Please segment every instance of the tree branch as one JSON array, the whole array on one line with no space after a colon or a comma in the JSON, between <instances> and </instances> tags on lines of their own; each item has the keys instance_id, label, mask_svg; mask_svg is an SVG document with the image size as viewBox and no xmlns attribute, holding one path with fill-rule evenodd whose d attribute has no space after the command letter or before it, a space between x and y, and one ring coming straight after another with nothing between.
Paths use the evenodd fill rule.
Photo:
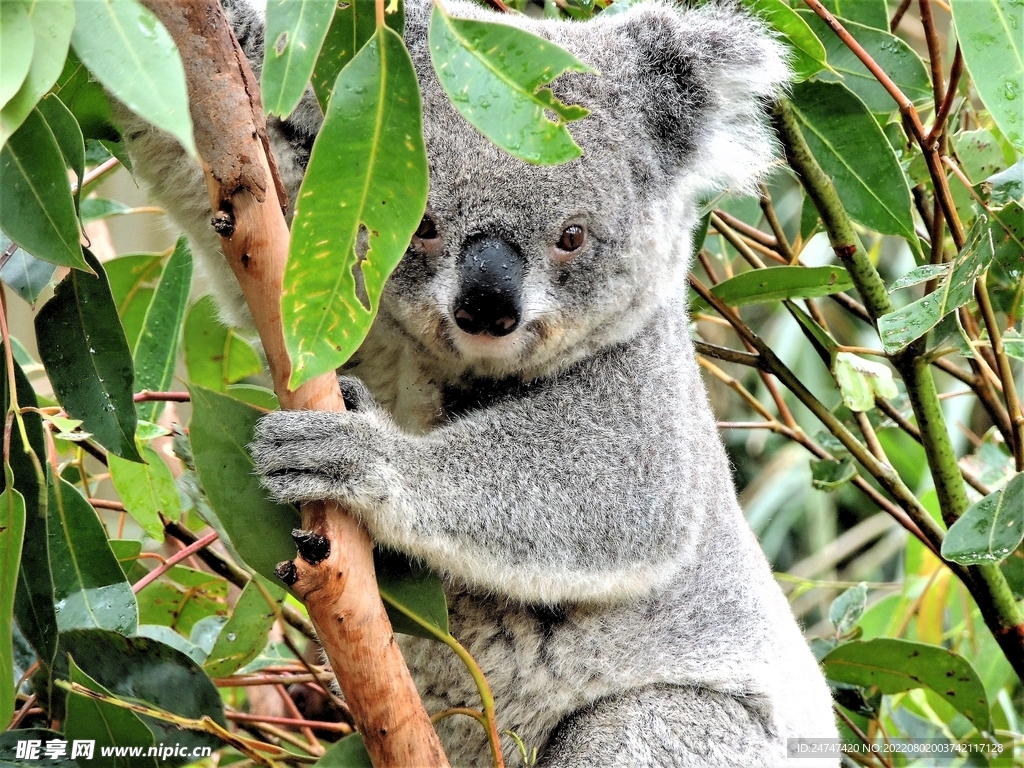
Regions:
<instances>
[{"instance_id":1,"label":"tree branch","mask_svg":"<svg viewBox=\"0 0 1024 768\"><path fill-rule=\"evenodd\" d=\"M225 256L238 279L264 346L278 398L285 409L345 410L334 373L326 374L291 392L287 386L291 368L281 326L280 295L290 235L283 214L285 198L268 145L258 85L217 0L145 0L175 40L185 67L196 139ZM322 537L329 551L316 563L298 557L291 568L293 590L303 599L375 766L448 766L446 760L397 645L378 592L372 561L372 541L357 521L332 502L303 504L302 519L309 535Z\"/></svg>"}]
</instances>

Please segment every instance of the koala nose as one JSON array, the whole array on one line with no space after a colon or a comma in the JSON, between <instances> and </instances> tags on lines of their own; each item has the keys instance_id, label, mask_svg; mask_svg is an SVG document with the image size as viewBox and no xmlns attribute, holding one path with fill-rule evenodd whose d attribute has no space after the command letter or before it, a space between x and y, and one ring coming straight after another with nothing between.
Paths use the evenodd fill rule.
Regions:
<instances>
[{"instance_id":1,"label":"koala nose","mask_svg":"<svg viewBox=\"0 0 1024 768\"><path fill-rule=\"evenodd\" d=\"M508 335L518 326L521 316L521 293L525 271L525 264L522 256L516 248L503 239L492 236L480 236L469 241L464 247L459 264L460 293L453 306L453 314L457 326L466 333L476 335L484 333L497 337Z\"/></svg>"}]
</instances>

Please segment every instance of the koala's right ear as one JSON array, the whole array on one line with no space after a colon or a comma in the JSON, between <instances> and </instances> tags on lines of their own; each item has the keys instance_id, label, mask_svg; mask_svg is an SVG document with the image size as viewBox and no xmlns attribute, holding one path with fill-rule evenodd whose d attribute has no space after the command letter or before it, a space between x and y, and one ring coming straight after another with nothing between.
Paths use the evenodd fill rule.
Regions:
<instances>
[{"instance_id":1,"label":"koala's right ear","mask_svg":"<svg viewBox=\"0 0 1024 768\"><path fill-rule=\"evenodd\" d=\"M751 192L776 157L775 142L766 120L767 104L781 95L790 77L783 47L762 23L733 3L713 1L699 8L688 9L656 2L642 3L617 16L608 17L607 22L623 39L636 81L630 89L640 101L636 105L642 123L656 146L664 170L673 175L685 175L697 192L710 192L728 188Z\"/></svg>"}]
</instances>

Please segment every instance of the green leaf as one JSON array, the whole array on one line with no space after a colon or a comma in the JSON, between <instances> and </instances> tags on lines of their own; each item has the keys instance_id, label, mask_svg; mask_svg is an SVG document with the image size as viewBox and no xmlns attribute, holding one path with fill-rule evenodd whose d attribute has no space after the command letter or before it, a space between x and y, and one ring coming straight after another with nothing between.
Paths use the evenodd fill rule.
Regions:
<instances>
[{"instance_id":1,"label":"green leaf","mask_svg":"<svg viewBox=\"0 0 1024 768\"><path fill-rule=\"evenodd\" d=\"M377 548L374 553L375 567L379 589L393 627L396 632L432 639L449 634L447 601L440 578L421 565L411 563L404 555Z\"/></svg>"},{"instance_id":2,"label":"green leaf","mask_svg":"<svg viewBox=\"0 0 1024 768\"><path fill-rule=\"evenodd\" d=\"M948 275L952 265L948 263L941 264L927 264L916 267L895 281L889 288L889 292L892 293L927 281L939 277Z\"/></svg>"},{"instance_id":3,"label":"green leaf","mask_svg":"<svg viewBox=\"0 0 1024 768\"><path fill-rule=\"evenodd\" d=\"M857 624L866 609L867 589L866 583L862 582L856 586L846 590L831 603L829 610L829 620L835 628L838 635L844 635L851 631Z\"/></svg>"},{"instance_id":4,"label":"green leaf","mask_svg":"<svg viewBox=\"0 0 1024 768\"><path fill-rule=\"evenodd\" d=\"M30 68L17 91L0 110L0 148L4 145L29 115L40 99L54 84L61 72L68 49L75 18L75 12L70 0L32 0L22 4L27 7L31 21L33 38ZM16 5L9 0L4 0L3 6ZM3 19L6 24L6 12Z\"/></svg>"},{"instance_id":5,"label":"green leaf","mask_svg":"<svg viewBox=\"0 0 1024 768\"><path fill-rule=\"evenodd\" d=\"M74 116L56 95L48 94L38 103L38 109L46 121L56 140L67 167L74 172L78 181L78 186L73 197L77 209L81 192L85 163L85 146L81 130Z\"/></svg>"},{"instance_id":6,"label":"green leaf","mask_svg":"<svg viewBox=\"0 0 1024 768\"><path fill-rule=\"evenodd\" d=\"M136 210L115 200L93 197L88 197L80 203L80 213L83 224L115 216L129 214Z\"/></svg>"},{"instance_id":7,"label":"green leaf","mask_svg":"<svg viewBox=\"0 0 1024 768\"><path fill-rule=\"evenodd\" d=\"M161 278L147 310L135 349L135 391L165 391L170 389L173 378L177 354L177 348L192 278L192 255L185 237L180 236L173 253L164 268ZM139 403L138 410L140 418L155 422L164 406L162 402Z\"/></svg>"},{"instance_id":8,"label":"green leaf","mask_svg":"<svg viewBox=\"0 0 1024 768\"><path fill-rule=\"evenodd\" d=\"M13 485L13 473L9 465L5 465L6 488L0 494L0 626L10 626L14 616L14 605L21 559L26 520L25 500ZM15 708L14 652L11 632L1 632L0 637L0 722L9 723Z\"/></svg>"},{"instance_id":9,"label":"green leaf","mask_svg":"<svg viewBox=\"0 0 1024 768\"><path fill-rule=\"evenodd\" d=\"M85 431L91 432L99 443L122 458L141 461L135 446L134 435L137 419L133 396L133 367L130 353L103 269L90 253L85 252L95 275L74 270L57 286L54 296L42 307L35 320L35 325L40 356L58 400L70 417L82 420Z\"/></svg>"},{"instance_id":10,"label":"green leaf","mask_svg":"<svg viewBox=\"0 0 1024 768\"><path fill-rule=\"evenodd\" d=\"M137 624L137 608L135 598L116 558L108 545L106 533L93 508L75 487L61 478L49 485L48 508L48 539L58 628L62 631L79 628L105 628L128 634L134 633Z\"/></svg>"},{"instance_id":11,"label":"green leaf","mask_svg":"<svg viewBox=\"0 0 1024 768\"><path fill-rule=\"evenodd\" d=\"M112 117L109 99L106 92L100 84L92 78L89 72L74 53L70 50L63 70L53 90L70 110L78 122L86 139L109 141L118 141L120 136ZM125 163L122 159L123 164L130 169L130 163ZM108 157L111 154L104 149ZM99 164L93 160L90 164Z\"/></svg>"},{"instance_id":12,"label":"green leaf","mask_svg":"<svg viewBox=\"0 0 1024 768\"><path fill-rule=\"evenodd\" d=\"M889 354L896 353L937 325L944 316L960 307L972 297L974 281L991 263L993 256L991 239L979 222L972 230L967 243L954 263L952 271L933 292L900 309L879 318L878 327L885 351Z\"/></svg>"},{"instance_id":13,"label":"green leaf","mask_svg":"<svg viewBox=\"0 0 1024 768\"><path fill-rule=\"evenodd\" d=\"M63 156L53 133L39 110L33 110L0 152L0 180L5 192L0 198L0 227L13 241L33 255L55 264L88 270L79 241L79 228Z\"/></svg>"},{"instance_id":14,"label":"green leaf","mask_svg":"<svg viewBox=\"0 0 1024 768\"><path fill-rule=\"evenodd\" d=\"M791 54L789 63L799 81L807 79L828 66L825 47L801 16L780 0L744 0L747 7L763 19L780 34Z\"/></svg>"},{"instance_id":15,"label":"green leaf","mask_svg":"<svg viewBox=\"0 0 1024 768\"><path fill-rule=\"evenodd\" d=\"M363 738L360 734L354 733L340 740L330 747L318 761L314 764L314 768L374 768L366 749Z\"/></svg>"},{"instance_id":16,"label":"green leaf","mask_svg":"<svg viewBox=\"0 0 1024 768\"><path fill-rule=\"evenodd\" d=\"M890 33L850 21L843 21L844 26L898 86L905 95L917 104L931 103L933 96L928 73L922 61L908 44ZM896 103L885 89L857 57L816 14L808 10L797 11L825 46L829 63L834 72L821 72L816 78L821 81L832 82L841 81L862 100L872 113L889 114L897 109Z\"/></svg>"},{"instance_id":17,"label":"green leaf","mask_svg":"<svg viewBox=\"0 0 1024 768\"><path fill-rule=\"evenodd\" d=\"M190 381L194 384L220 392L226 392L229 385L261 372L264 366L254 348L236 334L235 329L225 326L219 319L215 302L211 296L207 295L198 300L189 310L185 320L183 340L185 359Z\"/></svg>"},{"instance_id":18,"label":"green leaf","mask_svg":"<svg viewBox=\"0 0 1024 768\"><path fill-rule=\"evenodd\" d=\"M149 536L159 542L164 541L163 524L160 518L161 513L172 520L177 520L180 514L180 500L174 478L168 466L150 446L142 444L140 452L146 463L142 464L121 459L116 456L108 456L112 482L128 512Z\"/></svg>"},{"instance_id":19,"label":"green leaf","mask_svg":"<svg viewBox=\"0 0 1024 768\"><path fill-rule=\"evenodd\" d=\"M20 569L14 611L20 629L39 657L44 667L49 667L56 652L57 627L54 606L54 592L50 574L47 535L46 485L43 472L45 455L42 421L38 413L28 411L22 417L29 443L25 446L20 429L13 429L11 435L10 464L13 474L13 486L23 497L26 509L22 563L32 563L33 567ZM35 393L19 364L15 363L15 387L19 407L39 407ZM8 392L8 386L6 366L0 366L0 392ZM4 476L5 489L9 487ZM4 350L0 344L0 355Z\"/></svg>"},{"instance_id":20,"label":"green leaf","mask_svg":"<svg viewBox=\"0 0 1024 768\"><path fill-rule=\"evenodd\" d=\"M35 258L22 249L18 247L0 270L0 278L28 303L34 304L39 295L49 284L57 268L55 264ZM0 252L6 251L11 241L0 231Z\"/></svg>"},{"instance_id":21,"label":"green leaf","mask_svg":"<svg viewBox=\"0 0 1024 768\"><path fill-rule=\"evenodd\" d=\"M401 259L425 207L427 187L427 160L422 138L419 91L413 66L400 36L385 27L354 58L339 77L298 195L282 295L283 332L294 365L289 386L294 388L317 375L334 370L356 350L369 330L386 278ZM360 257L356 244L363 227L368 233L368 251Z\"/></svg>"},{"instance_id":22,"label":"green leaf","mask_svg":"<svg viewBox=\"0 0 1024 768\"><path fill-rule=\"evenodd\" d=\"M1024 473L1017 473L1003 488L988 495L974 504L950 527L942 544L942 558L966 565L1000 562L1010 555L1024 540Z\"/></svg>"},{"instance_id":23,"label":"green leaf","mask_svg":"<svg viewBox=\"0 0 1024 768\"><path fill-rule=\"evenodd\" d=\"M838 352L838 345L834 338L827 332L812 318L794 302L787 301L783 304L800 326L801 330L811 343L818 355L826 364L830 370L834 367L836 356Z\"/></svg>"},{"instance_id":24,"label":"green leaf","mask_svg":"<svg viewBox=\"0 0 1024 768\"><path fill-rule=\"evenodd\" d=\"M262 414L257 410L228 396L193 385L189 390L192 398L193 415L190 424L190 436L196 468L211 505L218 518L219 528L247 565L276 584L280 584L273 572L277 562L294 558L295 546L290 535L291 530L299 525L299 517L294 507L279 504L267 499L254 472L253 464L246 447L252 440L256 422Z\"/></svg>"},{"instance_id":25,"label":"green leaf","mask_svg":"<svg viewBox=\"0 0 1024 768\"><path fill-rule=\"evenodd\" d=\"M812 474L812 487L824 491L834 491L852 479L856 476L856 468L851 457L847 457L840 460L831 459L813 460L810 463Z\"/></svg>"},{"instance_id":26,"label":"green leaf","mask_svg":"<svg viewBox=\"0 0 1024 768\"><path fill-rule=\"evenodd\" d=\"M263 69L261 75L261 91L266 114L287 117L297 106L309 81L335 11L335 3L322 0L271 0L266 7L266 26Z\"/></svg>"},{"instance_id":27,"label":"green leaf","mask_svg":"<svg viewBox=\"0 0 1024 768\"><path fill-rule=\"evenodd\" d=\"M835 357L833 372L840 389L844 403L851 411L864 412L873 409L875 396L891 399L898 395L898 391L893 380L891 371L886 365L869 361L848 352L838 352Z\"/></svg>"},{"instance_id":28,"label":"green leaf","mask_svg":"<svg viewBox=\"0 0 1024 768\"><path fill-rule=\"evenodd\" d=\"M195 645L176 631L167 626L157 625L140 625L136 634L139 637L147 637L179 650L200 666L207 657L206 651Z\"/></svg>"},{"instance_id":29,"label":"green leaf","mask_svg":"<svg viewBox=\"0 0 1024 768\"><path fill-rule=\"evenodd\" d=\"M132 112L174 136L191 155L196 154L183 68L175 44L155 15L135 0L74 0L76 14L72 43L75 53L97 79Z\"/></svg>"},{"instance_id":30,"label":"green leaf","mask_svg":"<svg viewBox=\"0 0 1024 768\"><path fill-rule=\"evenodd\" d=\"M127 638L110 631L94 630L75 630L61 635L62 648L73 657L77 665L94 680L114 695L193 719L207 716L222 726L226 725L221 699L215 686L196 664L180 651L146 637ZM143 715L138 715L153 734L156 743L181 746L187 755L194 747L221 747L219 739L203 732L180 729L175 725ZM160 760L161 768L179 766L189 761L188 757L168 756Z\"/></svg>"},{"instance_id":31,"label":"green leaf","mask_svg":"<svg viewBox=\"0 0 1024 768\"><path fill-rule=\"evenodd\" d=\"M269 633L274 624L276 616L274 608L268 603L268 599L279 603L285 597L285 591L257 575L245 586L234 607L231 616L221 630L204 665L205 671L212 677L227 677L256 658L266 645Z\"/></svg>"},{"instance_id":32,"label":"green leaf","mask_svg":"<svg viewBox=\"0 0 1024 768\"><path fill-rule=\"evenodd\" d=\"M334 16L322 46L311 79L315 94L322 110L326 112L331 92L340 72L355 55L376 33L375 0L348 0L335 9ZM402 36L404 26L404 3L398 1L398 10L394 13L387 13L385 19L386 25Z\"/></svg>"},{"instance_id":33,"label":"green leaf","mask_svg":"<svg viewBox=\"0 0 1024 768\"><path fill-rule=\"evenodd\" d=\"M876 686L886 695L919 688L929 688L963 714L981 730L989 727L989 713L988 702L984 687L970 663L958 654L941 647L891 638L878 638L865 642L857 641L841 644L829 653L822 661L827 677L831 680L865 687Z\"/></svg>"},{"instance_id":34,"label":"green leaf","mask_svg":"<svg viewBox=\"0 0 1024 768\"><path fill-rule=\"evenodd\" d=\"M1014 0L951 0L953 19L967 69L981 99L1005 137L1020 151L1024 152L1024 37L1024 8Z\"/></svg>"},{"instance_id":35,"label":"green leaf","mask_svg":"<svg viewBox=\"0 0 1024 768\"><path fill-rule=\"evenodd\" d=\"M889 20L885 0L823 0L823 5L834 15L844 20L844 26L846 21L850 21L885 31L889 31Z\"/></svg>"},{"instance_id":36,"label":"green leaf","mask_svg":"<svg viewBox=\"0 0 1024 768\"><path fill-rule=\"evenodd\" d=\"M228 583L221 577L181 566L174 566L159 579L145 586L139 593L139 624L167 626L183 633L190 633L195 624L210 616L225 616L227 612Z\"/></svg>"},{"instance_id":37,"label":"green leaf","mask_svg":"<svg viewBox=\"0 0 1024 768\"><path fill-rule=\"evenodd\" d=\"M757 269L739 274L714 286L711 292L731 306L740 306L786 299L819 297L835 294L852 288L853 284L844 268L832 266L818 267L781 266L767 269Z\"/></svg>"},{"instance_id":38,"label":"green leaf","mask_svg":"<svg viewBox=\"0 0 1024 768\"><path fill-rule=\"evenodd\" d=\"M1005 205L1013 201L1019 202L1024 200L1024 157L1007 169L991 176L984 181L990 186L991 203L998 205Z\"/></svg>"},{"instance_id":39,"label":"green leaf","mask_svg":"<svg viewBox=\"0 0 1024 768\"><path fill-rule=\"evenodd\" d=\"M958 159L966 176L976 185L996 174L1005 164L1002 152L997 139L990 131L983 129L963 131L953 135L951 139Z\"/></svg>"},{"instance_id":40,"label":"green leaf","mask_svg":"<svg viewBox=\"0 0 1024 768\"><path fill-rule=\"evenodd\" d=\"M832 179L849 215L857 222L877 232L905 237L912 243L917 242L911 209L912 203L907 181L892 148L878 124L859 99L841 83L807 82L796 85L793 90L793 108L811 152L824 170Z\"/></svg>"},{"instance_id":41,"label":"green leaf","mask_svg":"<svg viewBox=\"0 0 1024 768\"><path fill-rule=\"evenodd\" d=\"M144 766L156 768L156 758L139 756L103 757L102 748L113 746L142 747L142 755L155 743L153 735L140 718L132 711L96 700L85 695L70 693L67 700L67 713L64 729L67 740L91 740L95 742L93 757L88 764L106 768L140 768ZM69 680L101 694L112 696L111 692L95 681L78 667L73 658L69 658Z\"/></svg>"},{"instance_id":42,"label":"green leaf","mask_svg":"<svg viewBox=\"0 0 1024 768\"><path fill-rule=\"evenodd\" d=\"M33 27L28 3L7 1L0 4L0 110L16 94L24 82L30 67L34 45Z\"/></svg>"},{"instance_id":43,"label":"green leaf","mask_svg":"<svg viewBox=\"0 0 1024 768\"><path fill-rule=\"evenodd\" d=\"M539 164L556 164L570 160L583 154L565 128L565 123L580 119L590 113L584 107L564 105L545 86L565 71L595 72L557 45L520 29L500 23L458 19L448 16L435 4L432 13L428 37L431 58L440 83L455 107L468 122L499 147L520 159ZM557 122L547 118L546 111L556 114Z\"/></svg>"},{"instance_id":44,"label":"green leaf","mask_svg":"<svg viewBox=\"0 0 1024 768\"><path fill-rule=\"evenodd\" d=\"M134 254L119 257L104 263L114 301L131 349L135 349L149 306L162 273L163 262L159 254Z\"/></svg>"}]
</instances>

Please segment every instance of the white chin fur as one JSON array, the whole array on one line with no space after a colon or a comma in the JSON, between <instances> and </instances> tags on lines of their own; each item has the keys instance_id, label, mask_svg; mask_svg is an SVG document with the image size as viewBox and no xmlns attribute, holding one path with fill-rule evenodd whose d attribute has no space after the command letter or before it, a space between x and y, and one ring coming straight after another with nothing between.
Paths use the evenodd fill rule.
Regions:
<instances>
[{"instance_id":1,"label":"white chin fur","mask_svg":"<svg viewBox=\"0 0 1024 768\"><path fill-rule=\"evenodd\" d=\"M523 349L524 335L522 326L512 333L503 337L494 337L487 334L472 335L465 333L460 330L455 330L452 336L452 340L460 355L469 363L482 362L493 364L511 363L519 357Z\"/></svg>"}]
</instances>

